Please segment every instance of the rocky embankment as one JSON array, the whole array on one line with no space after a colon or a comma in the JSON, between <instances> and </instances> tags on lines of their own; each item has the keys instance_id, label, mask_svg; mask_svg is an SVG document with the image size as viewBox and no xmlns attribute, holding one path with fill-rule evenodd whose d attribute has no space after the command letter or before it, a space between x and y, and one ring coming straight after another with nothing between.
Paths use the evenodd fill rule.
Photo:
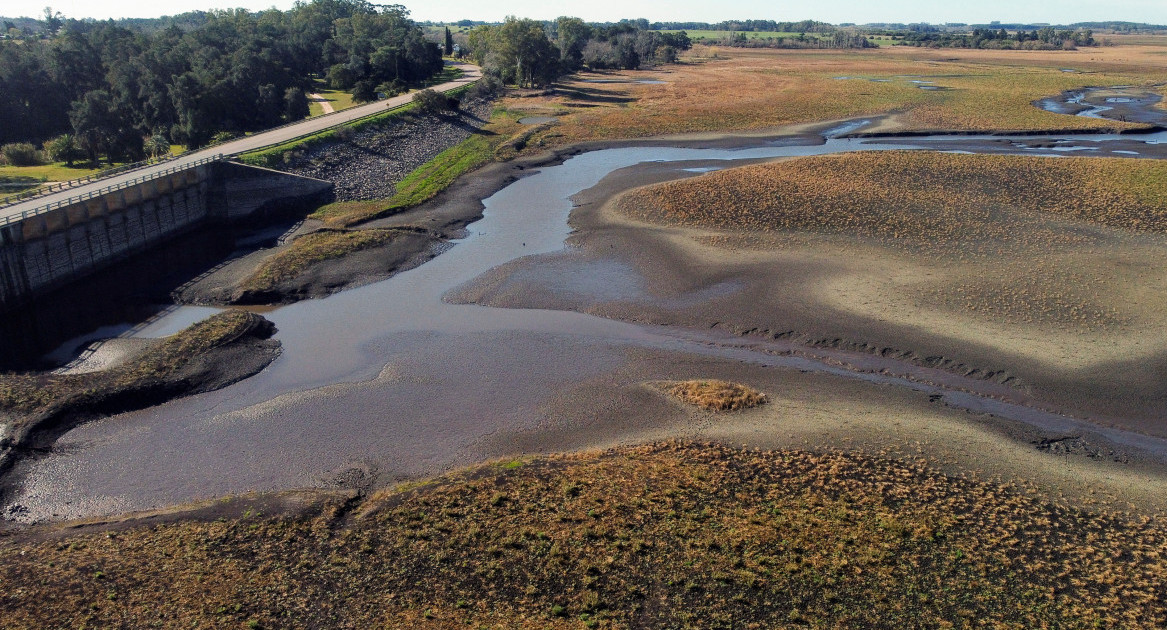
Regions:
<instances>
[{"instance_id":1,"label":"rocky embankment","mask_svg":"<svg viewBox=\"0 0 1167 630\"><path fill-rule=\"evenodd\" d=\"M291 162L280 170L334 182L337 201L346 201L391 198L396 191L396 185L410 173L442 152L462 142L489 120L493 104L488 100L475 98L467 100L456 114L436 115L431 114L396 117L382 124L339 135L341 141L311 148L294 154Z\"/></svg>"}]
</instances>

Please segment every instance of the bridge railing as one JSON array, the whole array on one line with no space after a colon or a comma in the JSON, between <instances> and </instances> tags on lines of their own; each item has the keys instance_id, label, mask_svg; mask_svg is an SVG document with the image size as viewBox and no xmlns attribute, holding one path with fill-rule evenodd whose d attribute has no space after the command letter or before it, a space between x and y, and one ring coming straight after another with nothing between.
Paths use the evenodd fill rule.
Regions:
<instances>
[{"instance_id":1,"label":"bridge railing","mask_svg":"<svg viewBox=\"0 0 1167 630\"><path fill-rule=\"evenodd\" d=\"M168 154L168 155L100 170L83 177L60 182L52 182L35 190L11 195L0 203L0 210L15 205L40 197L54 194L63 190L80 186L98 180L114 176L126 172L170 161L178 158L180 154Z\"/></svg>"},{"instance_id":2,"label":"bridge railing","mask_svg":"<svg viewBox=\"0 0 1167 630\"><path fill-rule=\"evenodd\" d=\"M11 215L3 218L0 222L0 227L22 221L26 219L89 199L146 182L210 163L221 161L225 158L224 154L218 154L189 163L185 163L159 171L149 173L132 179L107 186L78 195L46 204L24 211L17 215Z\"/></svg>"}]
</instances>

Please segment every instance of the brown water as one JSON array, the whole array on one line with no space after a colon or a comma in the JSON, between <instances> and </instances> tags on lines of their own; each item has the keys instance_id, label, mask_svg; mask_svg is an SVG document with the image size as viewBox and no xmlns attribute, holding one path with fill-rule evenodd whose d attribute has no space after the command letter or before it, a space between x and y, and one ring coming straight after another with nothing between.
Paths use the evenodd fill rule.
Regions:
<instances>
[{"instance_id":1,"label":"brown water","mask_svg":"<svg viewBox=\"0 0 1167 630\"><path fill-rule=\"evenodd\" d=\"M651 328L570 312L492 308L444 303L441 296L487 271L519 257L563 250L573 195L595 185L610 172L645 162L674 162L680 176L684 170L714 168L735 160L916 147L1020 153L1018 145L1035 139L911 138L911 145L834 138L810 147L776 143L738 151L642 147L588 152L513 183L485 201L484 218L468 227L468 236L435 260L385 281L325 298L282 307L266 314L278 327L284 353L262 374L222 390L87 424L63 435L52 454L17 467L24 485L7 507L9 517L28 522L139 510L229 494L331 484L355 469L384 480L433 473L480 458L482 442L545 427L547 402L562 391L627 364L629 352L637 348L840 375L940 395L950 404L1063 431L1085 426L1077 420L1042 411L1006 388L871 356L786 347L780 342L746 344L715 332ZM647 289L630 267L603 263L563 274L563 290L589 294L643 296ZM1109 150L1109 143L1150 153L1161 134L1135 140L1128 137L1065 137L1068 142ZM1129 442L1167 458L1167 443L1112 431L1112 440ZM180 309L142 334L159 334L189 322L193 311ZM732 282L718 290L737 291Z\"/></svg>"},{"instance_id":2,"label":"brown water","mask_svg":"<svg viewBox=\"0 0 1167 630\"><path fill-rule=\"evenodd\" d=\"M1162 95L1149 91L1126 87L1114 88L1096 88L1092 87L1068 91L1056 96L1038 100L1033 104L1042 109L1055 113L1113 120L1161 125L1167 123L1167 111L1155 107L1162 99Z\"/></svg>"}]
</instances>

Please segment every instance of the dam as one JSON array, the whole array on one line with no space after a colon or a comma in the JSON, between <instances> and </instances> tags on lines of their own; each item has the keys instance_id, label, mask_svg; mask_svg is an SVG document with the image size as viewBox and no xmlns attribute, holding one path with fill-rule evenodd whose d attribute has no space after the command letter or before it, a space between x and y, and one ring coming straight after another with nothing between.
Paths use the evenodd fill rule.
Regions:
<instances>
[{"instance_id":1,"label":"dam","mask_svg":"<svg viewBox=\"0 0 1167 630\"><path fill-rule=\"evenodd\" d=\"M155 246L180 233L209 222L235 222L272 207L321 197L333 188L329 182L231 162L216 155L184 166L105 187L98 191L57 200L0 220L0 312L16 309L33 298L81 278L126 257Z\"/></svg>"}]
</instances>

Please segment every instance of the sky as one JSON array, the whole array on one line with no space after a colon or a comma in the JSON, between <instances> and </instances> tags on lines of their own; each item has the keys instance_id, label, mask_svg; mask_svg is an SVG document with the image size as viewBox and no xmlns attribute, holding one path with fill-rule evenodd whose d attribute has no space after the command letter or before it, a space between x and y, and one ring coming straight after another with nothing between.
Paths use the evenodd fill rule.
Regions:
<instances>
[{"instance_id":1,"label":"sky","mask_svg":"<svg viewBox=\"0 0 1167 630\"><path fill-rule=\"evenodd\" d=\"M933 0L819 0L815 2L760 0L594 0L571 3L542 0L429 0L419 2L396 0L408 8L414 20L453 21L461 19L499 21L507 15L550 20L561 15L571 15L590 21L615 21L625 18L646 18L652 21L695 21L716 22L729 19L769 19L780 21L812 19L833 23L847 22L862 23L876 22L985 23L995 20L1004 22L1051 23L1115 20L1167 24L1167 0L979 0L975 2L948 2ZM155 0L145 3L140 0L3 0L0 4L0 15L8 17L42 17L46 5L70 18L158 17L199 9L244 8L255 11L273 7L283 10L290 8L295 0ZM372 0L389 4L395 0Z\"/></svg>"}]
</instances>

